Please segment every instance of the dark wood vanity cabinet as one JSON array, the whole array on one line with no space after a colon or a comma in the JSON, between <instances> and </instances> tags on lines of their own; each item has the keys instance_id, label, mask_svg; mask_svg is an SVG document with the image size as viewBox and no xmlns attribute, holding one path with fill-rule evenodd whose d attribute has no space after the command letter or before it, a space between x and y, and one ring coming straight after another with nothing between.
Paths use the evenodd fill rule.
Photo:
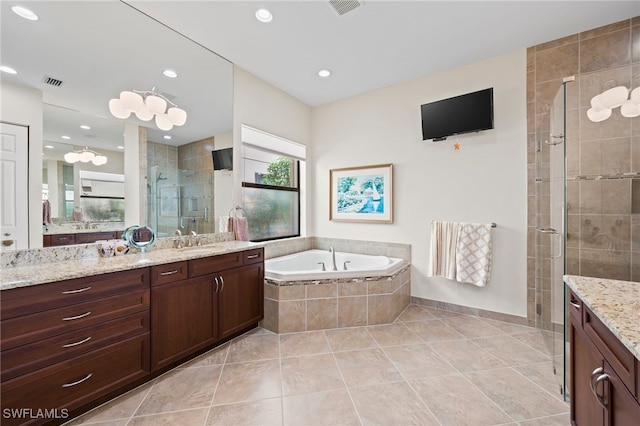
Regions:
<instances>
[{"instance_id":1,"label":"dark wood vanity cabinet","mask_svg":"<svg viewBox=\"0 0 640 426\"><path fill-rule=\"evenodd\" d=\"M43 247L62 246L66 245L94 243L99 240L119 239L122 235L122 231L96 231L94 232L68 233L66 234L49 234L43 235Z\"/></svg>"},{"instance_id":2,"label":"dark wood vanity cabinet","mask_svg":"<svg viewBox=\"0 0 640 426\"><path fill-rule=\"evenodd\" d=\"M640 406L637 388L638 362L635 358L613 334L582 302L574 293L570 291L570 327L571 349L570 354L571 370L570 374L571 410L571 423L575 426L637 426L640 422Z\"/></svg>"}]
</instances>

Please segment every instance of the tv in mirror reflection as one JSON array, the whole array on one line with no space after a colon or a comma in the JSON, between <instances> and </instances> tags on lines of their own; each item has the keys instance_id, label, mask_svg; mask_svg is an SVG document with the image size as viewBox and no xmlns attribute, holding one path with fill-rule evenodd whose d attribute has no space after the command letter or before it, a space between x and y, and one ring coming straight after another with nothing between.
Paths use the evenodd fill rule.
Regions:
<instances>
[{"instance_id":1,"label":"tv in mirror reflection","mask_svg":"<svg viewBox=\"0 0 640 426\"><path fill-rule=\"evenodd\" d=\"M462 95L421 105L421 112L423 140L441 141L452 135L481 131L494 128L493 117L493 88L486 89Z\"/></svg>"},{"instance_id":2,"label":"tv in mirror reflection","mask_svg":"<svg viewBox=\"0 0 640 426\"><path fill-rule=\"evenodd\" d=\"M213 161L214 170L233 170L233 148L226 148L212 151Z\"/></svg>"}]
</instances>

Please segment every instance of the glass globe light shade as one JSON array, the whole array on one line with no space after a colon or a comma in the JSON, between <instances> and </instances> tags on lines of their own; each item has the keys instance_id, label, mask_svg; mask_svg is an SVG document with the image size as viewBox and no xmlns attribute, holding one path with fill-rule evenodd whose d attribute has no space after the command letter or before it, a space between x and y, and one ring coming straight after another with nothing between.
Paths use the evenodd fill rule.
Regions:
<instances>
[{"instance_id":1,"label":"glass globe light shade","mask_svg":"<svg viewBox=\"0 0 640 426\"><path fill-rule=\"evenodd\" d=\"M85 162L85 163L93 160L95 156L96 155L92 152L87 150L85 150L79 154L79 159L81 162Z\"/></svg>"},{"instance_id":2,"label":"glass globe light shade","mask_svg":"<svg viewBox=\"0 0 640 426\"><path fill-rule=\"evenodd\" d=\"M633 103L637 105L640 105L640 86L631 91L629 98L629 100Z\"/></svg>"},{"instance_id":3,"label":"glass globe light shade","mask_svg":"<svg viewBox=\"0 0 640 426\"><path fill-rule=\"evenodd\" d=\"M599 122L603 121L607 119L611 116L612 112L612 109L605 109L598 111L597 111L593 108L589 108L591 109L587 110L587 115L589 119L593 122Z\"/></svg>"},{"instance_id":4,"label":"glass globe light shade","mask_svg":"<svg viewBox=\"0 0 640 426\"><path fill-rule=\"evenodd\" d=\"M627 118L632 118L640 116L640 104L636 104L629 100L622 104L620 112L621 112L621 115Z\"/></svg>"},{"instance_id":5,"label":"glass globe light shade","mask_svg":"<svg viewBox=\"0 0 640 426\"><path fill-rule=\"evenodd\" d=\"M143 121L149 121L154 118L154 113L150 112L147 108L146 105L143 105L143 108L137 111L135 111L135 114L137 118Z\"/></svg>"},{"instance_id":6,"label":"glass globe light shade","mask_svg":"<svg viewBox=\"0 0 640 426\"><path fill-rule=\"evenodd\" d=\"M99 166L99 165L103 165L107 163L107 157L103 155L97 155L92 161L93 164Z\"/></svg>"},{"instance_id":7,"label":"glass globe light shade","mask_svg":"<svg viewBox=\"0 0 640 426\"><path fill-rule=\"evenodd\" d=\"M167 104L165 100L158 96L151 95L146 97L145 103L149 111L155 114L165 114Z\"/></svg>"},{"instance_id":8,"label":"glass globe light shade","mask_svg":"<svg viewBox=\"0 0 640 426\"><path fill-rule=\"evenodd\" d=\"M597 111L601 111L606 108L602 103L601 95L596 95L591 99L590 103L592 108Z\"/></svg>"},{"instance_id":9,"label":"glass globe light shade","mask_svg":"<svg viewBox=\"0 0 640 426\"><path fill-rule=\"evenodd\" d=\"M167 112L168 117L172 124L176 126L181 126L185 124L187 117L186 111L176 107L171 107Z\"/></svg>"},{"instance_id":10,"label":"glass globe light shade","mask_svg":"<svg viewBox=\"0 0 640 426\"><path fill-rule=\"evenodd\" d=\"M120 94L120 100L122 104L123 108L132 111L130 112L135 112L144 107L144 101L141 95L131 91L122 91Z\"/></svg>"},{"instance_id":11,"label":"glass globe light shade","mask_svg":"<svg viewBox=\"0 0 640 426\"><path fill-rule=\"evenodd\" d=\"M120 99L114 98L109 101L109 108L110 112L114 117L122 119L126 119L131 115L131 111L124 108Z\"/></svg>"},{"instance_id":12,"label":"glass globe light shade","mask_svg":"<svg viewBox=\"0 0 640 426\"><path fill-rule=\"evenodd\" d=\"M167 131L171 130L173 127L173 125L167 114L157 114L155 118L155 122L158 128L162 130Z\"/></svg>"},{"instance_id":13,"label":"glass globe light shade","mask_svg":"<svg viewBox=\"0 0 640 426\"><path fill-rule=\"evenodd\" d=\"M628 89L624 86L618 86L613 88L606 91L599 95L600 100L603 106L606 108L612 109L620 106L627 100L629 93Z\"/></svg>"},{"instance_id":14,"label":"glass globe light shade","mask_svg":"<svg viewBox=\"0 0 640 426\"><path fill-rule=\"evenodd\" d=\"M78 161L79 161L78 154L74 152L69 152L64 155L64 160L69 163L74 163Z\"/></svg>"}]
</instances>

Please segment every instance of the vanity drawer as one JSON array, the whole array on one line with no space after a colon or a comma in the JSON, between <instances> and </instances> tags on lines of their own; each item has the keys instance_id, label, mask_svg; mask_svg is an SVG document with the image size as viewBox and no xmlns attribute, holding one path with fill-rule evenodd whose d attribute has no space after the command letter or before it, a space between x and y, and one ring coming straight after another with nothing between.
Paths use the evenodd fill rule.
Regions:
<instances>
[{"instance_id":1,"label":"vanity drawer","mask_svg":"<svg viewBox=\"0 0 640 426\"><path fill-rule=\"evenodd\" d=\"M3 350L30 343L53 336L73 331L137 312L148 310L150 303L150 289L132 292L88 302L9 319L0 322L1 342Z\"/></svg>"},{"instance_id":2,"label":"vanity drawer","mask_svg":"<svg viewBox=\"0 0 640 426\"><path fill-rule=\"evenodd\" d=\"M106 231L104 232L97 232L83 233L79 233L75 235L75 240L76 244L93 243L99 240L108 240L116 238L116 231Z\"/></svg>"},{"instance_id":3,"label":"vanity drawer","mask_svg":"<svg viewBox=\"0 0 640 426\"><path fill-rule=\"evenodd\" d=\"M50 246L61 246L65 245L76 244L76 234L51 234L50 239Z\"/></svg>"},{"instance_id":4,"label":"vanity drawer","mask_svg":"<svg viewBox=\"0 0 640 426\"><path fill-rule=\"evenodd\" d=\"M257 248L259 249L255 249L244 251L243 253L244 265L262 262L264 259L264 249L262 248Z\"/></svg>"},{"instance_id":5,"label":"vanity drawer","mask_svg":"<svg viewBox=\"0 0 640 426\"><path fill-rule=\"evenodd\" d=\"M105 274L47 284L38 285L2 291L0 302L0 317L3 321L7 319L93 300L130 291L149 289L148 268L140 268L132 270ZM56 268L54 263L51 268Z\"/></svg>"},{"instance_id":6,"label":"vanity drawer","mask_svg":"<svg viewBox=\"0 0 640 426\"><path fill-rule=\"evenodd\" d=\"M587 308L583 306L583 327L586 333L628 389L635 394L635 382L636 378L635 363L635 357L624 345L605 325L602 321L598 318Z\"/></svg>"},{"instance_id":7,"label":"vanity drawer","mask_svg":"<svg viewBox=\"0 0 640 426\"><path fill-rule=\"evenodd\" d=\"M214 273L233 268L238 267L243 265L243 252L234 252L236 253L231 253L196 259L188 261L189 269L189 278Z\"/></svg>"},{"instance_id":8,"label":"vanity drawer","mask_svg":"<svg viewBox=\"0 0 640 426\"><path fill-rule=\"evenodd\" d=\"M39 409L58 410L58 414L64 415L63 408L70 411L102 396L148 374L149 370L149 333L118 342L99 350L93 351L3 383L1 395L3 412L7 409L32 409L34 413ZM17 419L3 418L3 426L22 424L25 419Z\"/></svg>"},{"instance_id":9,"label":"vanity drawer","mask_svg":"<svg viewBox=\"0 0 640 426\"><path fill-rule=\"evenodd\" d=\"M167 264L157 265L151 267L151 285L154 286L166 284L187 279L188 273L187 261L183 261Z\"/></svg>"},{"instance_id":10,"label":"vanity drawer","mask_svg":"<svg viewBox=\"0 0 640 426\"><path fill-rule=\"evenodd\" d=\"M84 328L0 352L0 364L2 368L1 378L2 382L36 370L100 348L131 337L149 332L149 324L150 318L149 311L145 311L103 322L93 326Z\"/></svg>"}]
</instances>

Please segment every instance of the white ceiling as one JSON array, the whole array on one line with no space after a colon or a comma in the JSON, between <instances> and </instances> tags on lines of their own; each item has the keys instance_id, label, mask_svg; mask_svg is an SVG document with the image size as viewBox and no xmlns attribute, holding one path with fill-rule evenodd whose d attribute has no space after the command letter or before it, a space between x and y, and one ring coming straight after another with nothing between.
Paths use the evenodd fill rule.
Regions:
<instances>
[{"instance_id":1,"label":"white ceiling","mask_svg":"<svg viewBox=\"0 0 640 426\"><path fill-rule=\"evenodd\" d=\"M363 5L341 16L334 11L326 0L300 1L168 1L126 0L130 4L219 54L235 64L310 105L314 106L495 56L640 15L640 1L431 1L363 0ZM267 7L274 15L273 21L267 24L256 21L254 14L259 7ZM330 68L334 74L328 79L319 78L316 73L321 68Z\"/></svg>"}]
</instances>

